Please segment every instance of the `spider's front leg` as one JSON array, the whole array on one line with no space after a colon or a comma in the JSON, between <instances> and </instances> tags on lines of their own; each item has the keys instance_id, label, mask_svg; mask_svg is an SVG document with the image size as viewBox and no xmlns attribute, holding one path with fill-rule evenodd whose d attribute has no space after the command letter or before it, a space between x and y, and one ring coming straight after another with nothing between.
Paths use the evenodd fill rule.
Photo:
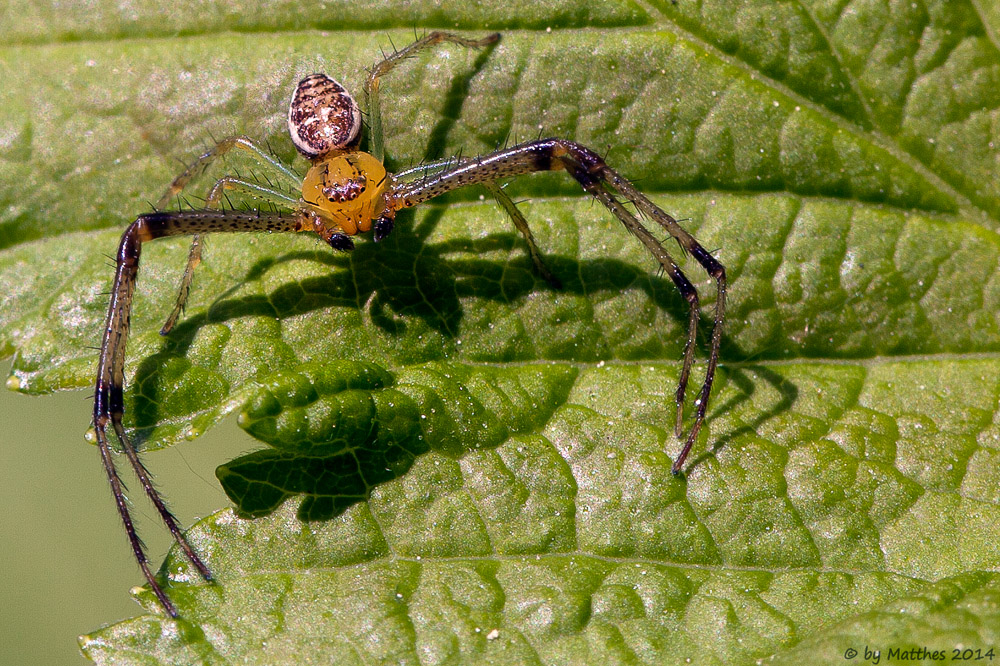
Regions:
<instances>
[{"instance_id":1,"label":"spider's front leg","mask_svg":"<svg viewBox=\"0 0 1000 666\"><path fill-rule=\"evenodd\" d=\"M202 211L160 212L139 216L123 233L116 257L116 271L103 335L94 393L94 425L97 443L121 519L124 524L134 555L153 592L169 615L176 617L177 611L151 572L144 547L136 532L121 479L118 474L107 435L108 424L112 427L124 452L142 487L185 555L208 582L212 580L211 572L195 552L182 533L177 521L154 487L151 480L123 426L125 349L130 327L130 318L142 244L160 237L224 231L297 231L303 227L303 216L299 214L266 214L230 211Z\"/></svg>"},{"instance_id":2,"label":"spider's front leg","mask_svg":"<svg viewBox=\"0 0 1000 666\"><path fill-rule=\"evenodd\" d=\"M511 220L524 239L531 259L538 274L553 288L557 290L562 290L562 283L549 269L545 264L534 237L526 220L517 207L515 202L506 193L501 185L494 181L483 181L482 185ZM395 179L399 183L419 177L426 178L430 175L440 173L458 165L475 161L470 159L456 158L418 165L395 174ZM381 240L376 226L376 241ZM391 232L391 223L388 228Z\"/></svg>"},{"instance_id":3,"label":"spider's front leg","mask_svg":"<svg viewBox=\"0 0 1000 666\"><path fill-rule=\"evenodd\" d=\"M156 209L160 211L167 209L191 183L198 179L215 161L234 150L246 152L251 159L275 174L289 191L296 191L300 184L300 179L293 171L269 154L264 148L248 137L240 135L227 138L216 142L214 146L202 154L179 175L175 178L156 204ZM207 195L204 204L205 208L220 208L225 190L241 189L258 199L287 207L294 207L298 201L273 187L267 187L243 179L227 176L216 182ZM194 234L174 307L161 329L161 335L167 335L175 325L184 309L191 287L194 271L201 261L203 245L200 235Z\"/></svg>"},{"instance_id":4,"label":"spider's front leg","mask_svg":"<svg viewBox=\"0 0 1000 666\"><path fill-rule=\"evenodd\" d=\"M710 351L705 380L696 402L696 416L682 450L671 468L675 474L679 472L704 422L719 358L724 317L727 282L724 267L669 215L654 204L631 183L609 167L598 154L575 142L554 138L529 142L463 162L457 166L410 182L396 184L391 194L394 209L410 207L463 186L493 181L533 172L564 169L575 178L584 189L610 210L645 247L671 279L689 304L688 334L676 397L677 409L675 431L680 437L685 394L692 366L699 314L699 298L696 290L657 238L643 225L638 216L628 211L618 197L632 203L639 213L655 221L696 259L717 284L717 296Z\"/></svg>"},{"instance_id":5,"label":"spider's front leg","mask_svg":"<svg viewBox=\"0 0 1000 666\"><path fill-rule=\"evenodd\" d=\"M501 36L497 32L478 40L470 39L450 33L434 31L415 41L404 48L394 52L373 66L366 77L363 88L367 104L370 151L380 163L384 160L384 139L381 115L380 92L380 77L384 76L406 59L414 56L422 50L447 42L471 48L481 48L497 42Z\"/></svg>"}]
</instances>

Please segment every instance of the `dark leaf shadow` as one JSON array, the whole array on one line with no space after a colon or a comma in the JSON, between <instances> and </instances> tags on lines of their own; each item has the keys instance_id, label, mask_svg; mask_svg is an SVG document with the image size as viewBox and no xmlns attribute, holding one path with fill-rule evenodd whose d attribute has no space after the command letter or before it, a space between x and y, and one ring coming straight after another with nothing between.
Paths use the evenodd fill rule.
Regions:
<instances>
[{"instance_id":1,"label":"dark leaf shadow","mask_svg":"<svg viewBox=\"0 0 1000 666\"><path fill-rule=\"evenodd\" d=\"M394 234L379 244L360 242L352 253L344 254L326 250L290 253L258 261L205 311L181 321L164 341L160 351L141 360L129 395L134 417L136 443L140 445L163 419L156 396L171 385L171 374L177 375L177 360L185 358L201 327L245 317L262 316L283 319L334 307L365 308L374 324L393 336L405 332L408 317L454 339L464 316L463 302L478 299L515 305L537 291L551 289L535 272L521 237L514 233L498 233L476 240L453 239L432 245L426 240L443 215L444 205L428 209L417 227L411 211L401 211ZM307 494L299 511L302 519L326 519L367 498L373 487L406 473L416 458L438 444L421 437L396 438L387 446L375 420L370 431L353 441L305 455L276 449L257 451L220 466L218 474L228 494L246 515L268 514L290 494ZM670 281L613 258L581 261L566 257L546 256L545 264L564 283L563 291L582 295L638 289L684 328L687 304ZM430 134L424 160L433 161L443 157L448 135L459 118L472 80L488 60L490 49L481 51L469 73L454 79L446 95L442 117ZM268 295L236 296L245 287L284 262L309 260L331 267L330 273L281 286ZM479 258L490 252L510 253L520 246L519 256L501 261Z\"/></svg>"},{"instance_id":2,"label":"dark leaf shadow","mask_svg":"<svg viewBox=\"0 0 1000 666\"><path fill-rule=\"evenodd\" d=\"M201 327L249 316L287 318L331 307L368 307L373 323L394 335L406 326L406 317L418 318L450 338L460 329L464 302L480 299L516 305L521 300L550 287L536 275L520 235L500 232L477 240L453 239L438 243L427 243L402 224L395 233L380 244L362 243L349 255L326 250L289 253L257 262L206 311L181 321L163 343L161 351L142 360L134 384L143 390L133 394L137 443L161 421L158 403L145 396L155 396L167 378L167 365L187 353ZM379 443L377 422L372 431L361 440L326 453L294 454L279 450L261 450L229 462L218 470L227 492L243 513L260 516L271 511L289 495L303 493L308 495L299 512L305 520L328 519L367 497L373 487L406 473L417 456L436 446L434 441L415 439L388 449ZM683 328L687 320L687 304L670 281L612 257L582 261L553 255L545 257L546 263L563 282L563 291L583 295L639 289ZM328 274L281 286L268 295L233 296L241 287L266 275L268 271L288 261L314 261L332 268ZM744 378L742 395L712 411L727 411L749 397L753 384ZM511 260L478 258L488 253L516 254L519 246L523 252ZM762 368L762 376L775 376ZM720 441L730 441L734 433Z\"/></svg>"}]
</instances>

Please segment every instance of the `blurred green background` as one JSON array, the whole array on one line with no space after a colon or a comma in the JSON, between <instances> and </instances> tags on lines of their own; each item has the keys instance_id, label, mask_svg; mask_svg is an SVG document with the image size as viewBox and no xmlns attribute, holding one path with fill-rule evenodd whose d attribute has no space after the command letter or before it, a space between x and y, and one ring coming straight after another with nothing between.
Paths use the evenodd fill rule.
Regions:
<instances>
[{"instance_id":1,"label":"blurred green background","mask_svg":"<svg viewBox=\"0 0 1000 666\"><path fill-rule=\"evenodd\" d=\"M86 391L74 391L33 398L2 389L0 396L0 502L0 557L7 568L0 584L0 624L3 628L0 652L0 665L51 665L88 663L78 651L75 636L139 613L141 608L133 602L128 590L142 582L114 506L97 450L82 438L90 423L91 402ZM173 447L144 457L185 528L198 518L230 504L214 476L215 466L260 446L229 421L189 445ZM149 547L152 563L160 564L171 540L150 506L139 496L134 503L141 533ZM2 364L3 377L9 375L10 363Z\"/></svg>"}]
</instances>

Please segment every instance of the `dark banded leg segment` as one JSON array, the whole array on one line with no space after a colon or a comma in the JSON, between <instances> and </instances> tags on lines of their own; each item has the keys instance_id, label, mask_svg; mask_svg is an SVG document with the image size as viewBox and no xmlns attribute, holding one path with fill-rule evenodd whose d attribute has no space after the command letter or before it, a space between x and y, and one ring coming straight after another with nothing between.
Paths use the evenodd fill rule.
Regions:
<instances>
[{"instance_id":1,"label":"dark banded leg segment","mask_svg":"<svg viewBox=\"0 0 1000 666\"><path fill-rule=\"evenodd\" d=\"M226 231L297 231L301 226L301 216L232 211L184 211L154 213L138 217L123 234L116 258L117 265L103 337L94 395L94 424L98 446L119 514L125 527L133 552L143 574L160 603L170 616L177 617L177 611L153 575L143 545L136 532L123 485L116 468L106 432L110 423L140 484L185 555L207 582L212 580L212 573L186 540L177 521L156 490L123 426L125 349L130 327L130 317L142 244L160 237Z\"/></svg>"},{"instance_id":2,"label":"dark banded leg segment","mask_svg":"<svg viewBox=\"0 0 1000 666\"><path fill-rule=\"evenodd\" d=\"M727 282L724 267L669 215L656 206L627 180L608 166L600 156L584 146L563 139L545 139L522 144L462 162L458 166L400 185L396 192L395 208L410 207L463 186L494 181L533 172L564 169L619 219L630 233L638 238L675 284L689 305L688 336L676 395L677 411L675 429L679 434L686 390L693 362L693 354L699 320L699 298L696 290L661 244L642 223L638 216L628 211L618 198L634 205L640 214L653 220L669 233L685 251L691 254L717 283L717 296L709 357L705 380L696 402L695 419L684 445L672 467L672 473L679 473L704 423L719 358Z\"/></svg>"}]
</instances>

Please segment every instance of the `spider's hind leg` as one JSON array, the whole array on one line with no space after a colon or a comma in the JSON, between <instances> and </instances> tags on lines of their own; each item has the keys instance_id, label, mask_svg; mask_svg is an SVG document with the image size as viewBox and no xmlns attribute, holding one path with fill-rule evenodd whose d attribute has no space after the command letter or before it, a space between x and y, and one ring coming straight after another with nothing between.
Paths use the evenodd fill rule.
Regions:
<instances>
[{"instance_id":1,"label":"spider's hind leg","mask_svg":"<svg viewBox=\"0 0 1000 666\"><path fill-rule=\"evenodd\" d=\"M496 181L487 181L482 184L510 218L515 226L522 235L527 244L530 256L537 272L553 289L562 290L562 283L548 268L544 262L535 240L526 220L516 206L515 202L511 199Z\"/></svg>"}]
</instances>

